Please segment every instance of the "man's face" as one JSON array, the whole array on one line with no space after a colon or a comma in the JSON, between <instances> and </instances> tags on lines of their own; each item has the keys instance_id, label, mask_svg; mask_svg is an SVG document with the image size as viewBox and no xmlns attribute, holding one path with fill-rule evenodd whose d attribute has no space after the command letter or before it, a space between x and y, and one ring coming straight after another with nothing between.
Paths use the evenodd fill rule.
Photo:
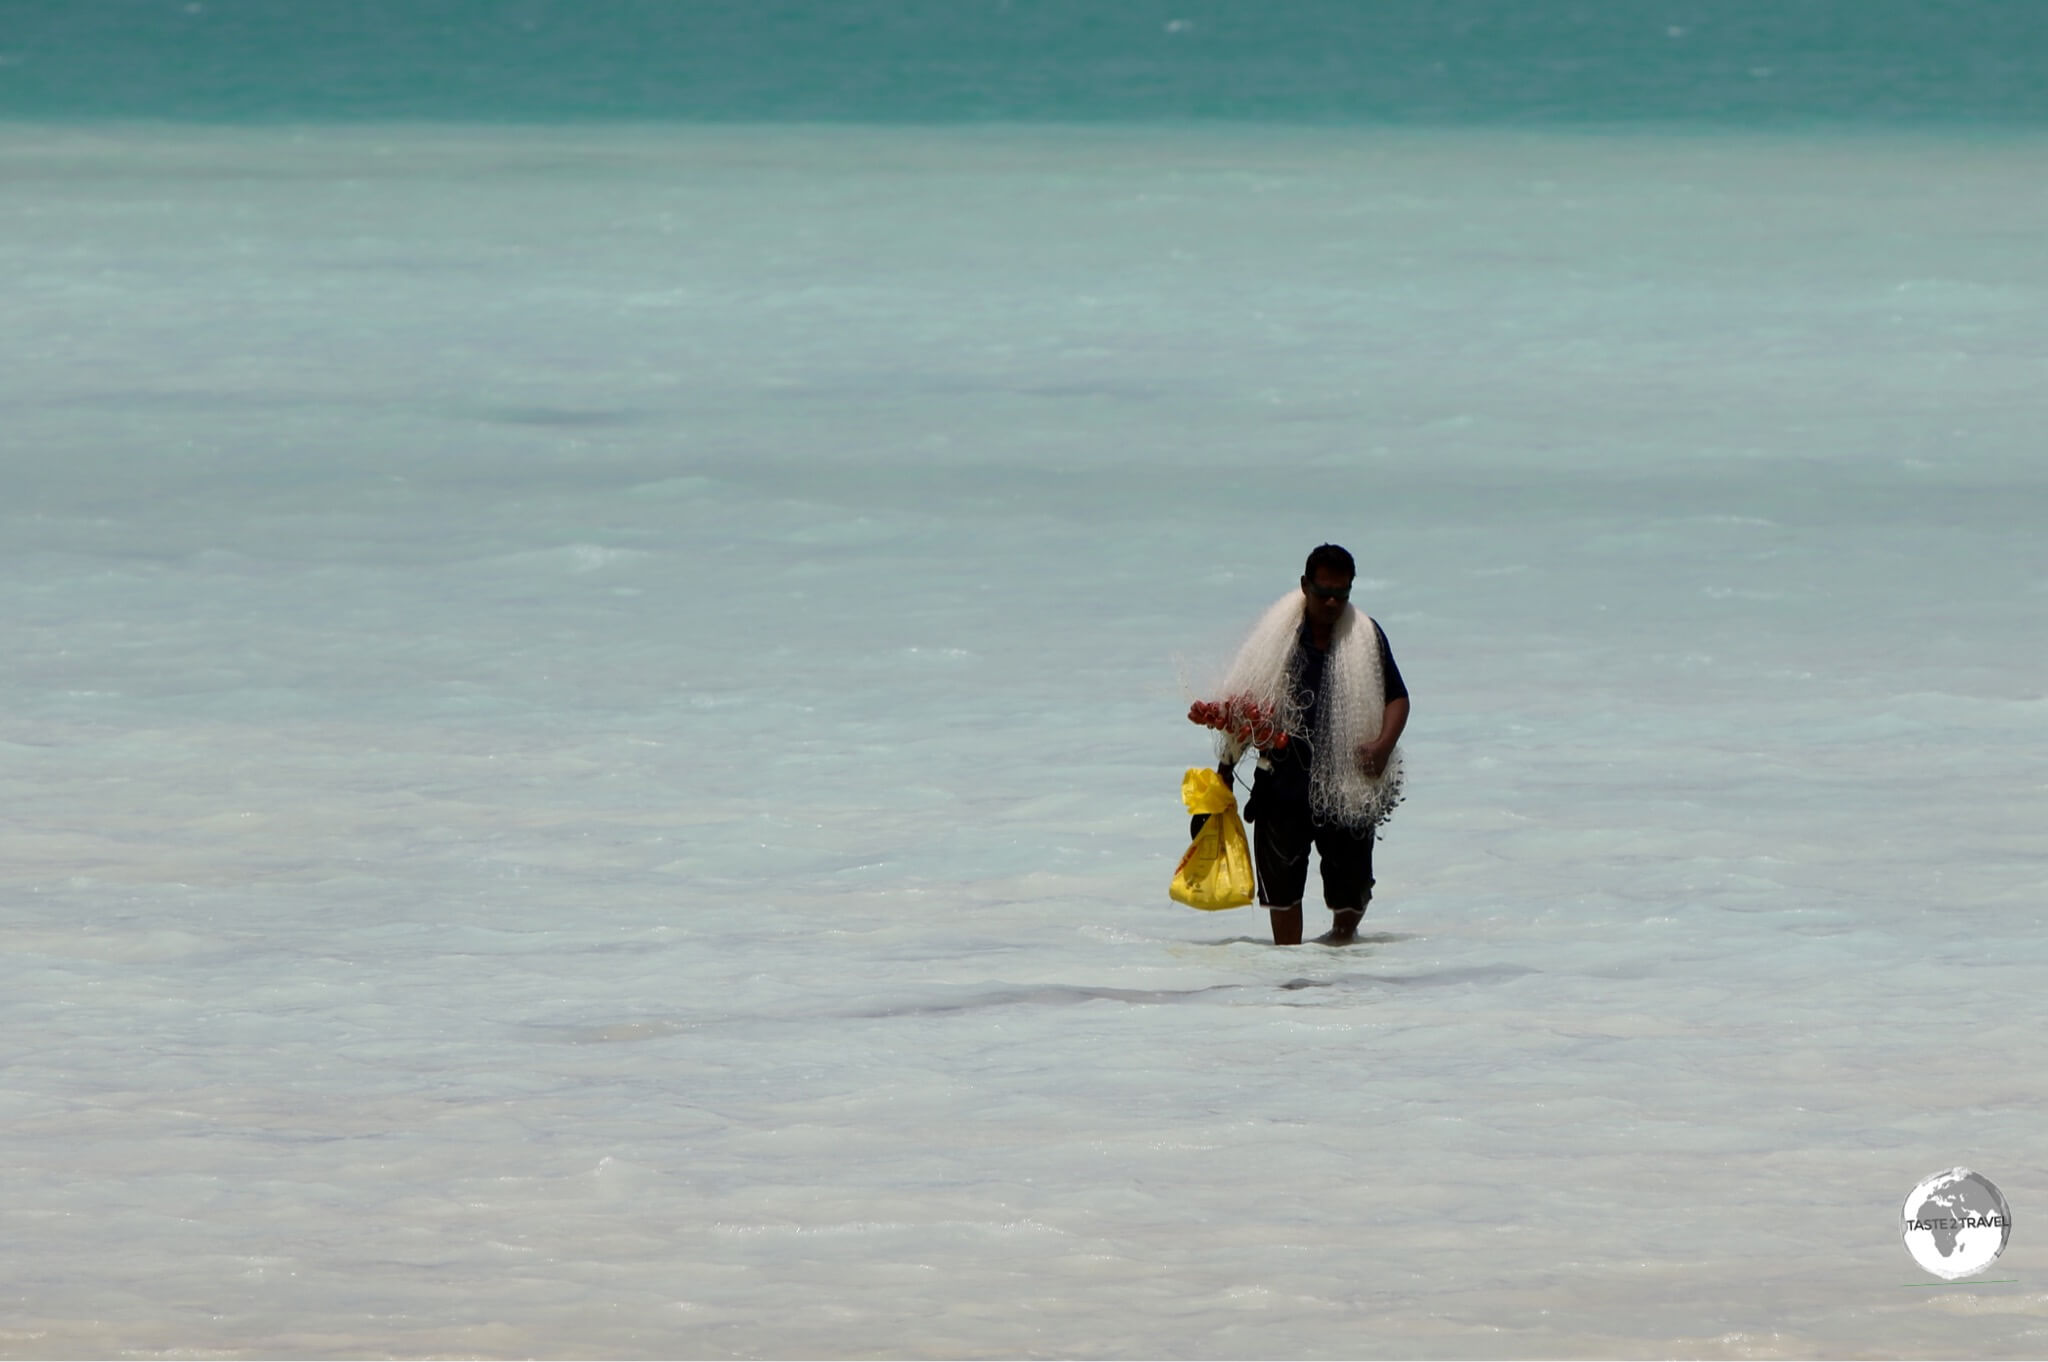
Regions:
<instances>
[{"instance_id":1,"label":"man's face","mask_svg":"<svg viewBox=\"0 0 2048 1362\"><path fill-rule=\"evenodd\" d=\"M1340 572L1319 566L1313 576L1303 578L1302 587L1306 600L1305 613L1309 621L1319 629L1333 625L1341 614L1348 600L1352 579Z\"/></svg>"}]
</instances>

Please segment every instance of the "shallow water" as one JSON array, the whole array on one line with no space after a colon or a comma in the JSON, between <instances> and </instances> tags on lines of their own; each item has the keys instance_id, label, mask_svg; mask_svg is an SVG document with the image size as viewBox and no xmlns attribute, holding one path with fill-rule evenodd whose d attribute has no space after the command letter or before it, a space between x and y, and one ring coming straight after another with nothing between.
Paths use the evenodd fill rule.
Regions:
<instances>
[{"instance_id":1,"label":"shallow water","mask_svg":"<svg viewBox=\"0 0 2048 1362\"><path fill-rule=\"evenodd\" d=\"M2048 1188L2031 1000L2043 990L2042 550L2043 145L2029 137L1558 135L1261 129L168 129L48 125L0 132L0 413L5 413L4 980L5 1351L19 1355L2037 1355L2048 1303L2029 1213ZM1197 915L1164 896L1184 832L1179 772L1207 758L1185 701L1320 539L1348 543L1415 696L1409 801L1388 829L1362 945L1274 949L1253 911ZM2019 1224L1994 1286L1928 1288L1898 1242L1898 1205L1920 1177L1961 1162L2000 1184Z\"/></svg>"}]
</instances>

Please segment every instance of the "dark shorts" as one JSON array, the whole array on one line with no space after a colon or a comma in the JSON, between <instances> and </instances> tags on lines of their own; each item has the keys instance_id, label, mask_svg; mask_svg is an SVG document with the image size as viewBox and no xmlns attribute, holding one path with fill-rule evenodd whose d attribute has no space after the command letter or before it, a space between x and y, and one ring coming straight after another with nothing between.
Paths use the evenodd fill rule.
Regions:
<instances>
[{"instance_id":1,"label":"dark shorts","mask_svg":"<svg viewBox=\"0 0 2048 1362\"><path fill-rule=\"evenodd\" d=\"M1271 907L1290 907L1303 903L1311 845L1319 856L1324 904L1329 910L1366 908L1374 882L1372 859L1375 830L1371 825L1357 828L1315 821L1307 805L1260 799L1252 825L1254 858L1261 904Z\"/></svg>"}]
</instances>

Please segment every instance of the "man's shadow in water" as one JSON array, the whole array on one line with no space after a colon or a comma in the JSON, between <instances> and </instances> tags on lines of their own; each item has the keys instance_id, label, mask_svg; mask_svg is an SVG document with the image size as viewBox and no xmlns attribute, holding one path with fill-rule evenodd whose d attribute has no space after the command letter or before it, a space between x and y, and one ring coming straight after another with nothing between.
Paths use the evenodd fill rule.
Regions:
<instances>
[{"instance_id":1,"label":"man's shadow in water","mask_svg":"<svg viewBox=\"0 0 2048 1362\"><path fill-rule=\"evenodd\" d=\"M1360 933L1350 942L1340 946L1321 946L1326 950L1342 950L1357 946L1393 944L1422 938L1420 933L1381 932L1377 933ZM1198 945L1221 946L1240 944L1275 946L1269 937L1245 936L1234 936L1215 940L1193 943ZM1320 945L1311 938L1303 941L1302 946Z\"/></svg>"}]
</instances>

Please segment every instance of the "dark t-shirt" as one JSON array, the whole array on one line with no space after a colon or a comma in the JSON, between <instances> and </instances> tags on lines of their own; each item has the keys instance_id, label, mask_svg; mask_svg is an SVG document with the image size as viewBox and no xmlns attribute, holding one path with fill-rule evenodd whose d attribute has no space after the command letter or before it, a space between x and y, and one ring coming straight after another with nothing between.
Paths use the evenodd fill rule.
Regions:
<instances>
[{"instance_id":1,"label":"dark t-shirt","mask_svg":"<svg viewBox=\"0 0 2048 1362\"><path fill-rule=\"evenodd\" d=\"M1255 779L1257 796L1262 802L1273 800L1307 803L1309 795L1311 765L1315 758L1313 734L1318 730L1324 694L1323 678L1329 654L1315 647L1308 623L1303 620L1290 664L1290 684L1301 703L1301 732L1290 731L1286 747L1266 754L1268 764L1260 768ZM1373 624L1380 655L1384 703L1409 695L1385 635L1375 620Z\"/></svg>"}]
</instances>

